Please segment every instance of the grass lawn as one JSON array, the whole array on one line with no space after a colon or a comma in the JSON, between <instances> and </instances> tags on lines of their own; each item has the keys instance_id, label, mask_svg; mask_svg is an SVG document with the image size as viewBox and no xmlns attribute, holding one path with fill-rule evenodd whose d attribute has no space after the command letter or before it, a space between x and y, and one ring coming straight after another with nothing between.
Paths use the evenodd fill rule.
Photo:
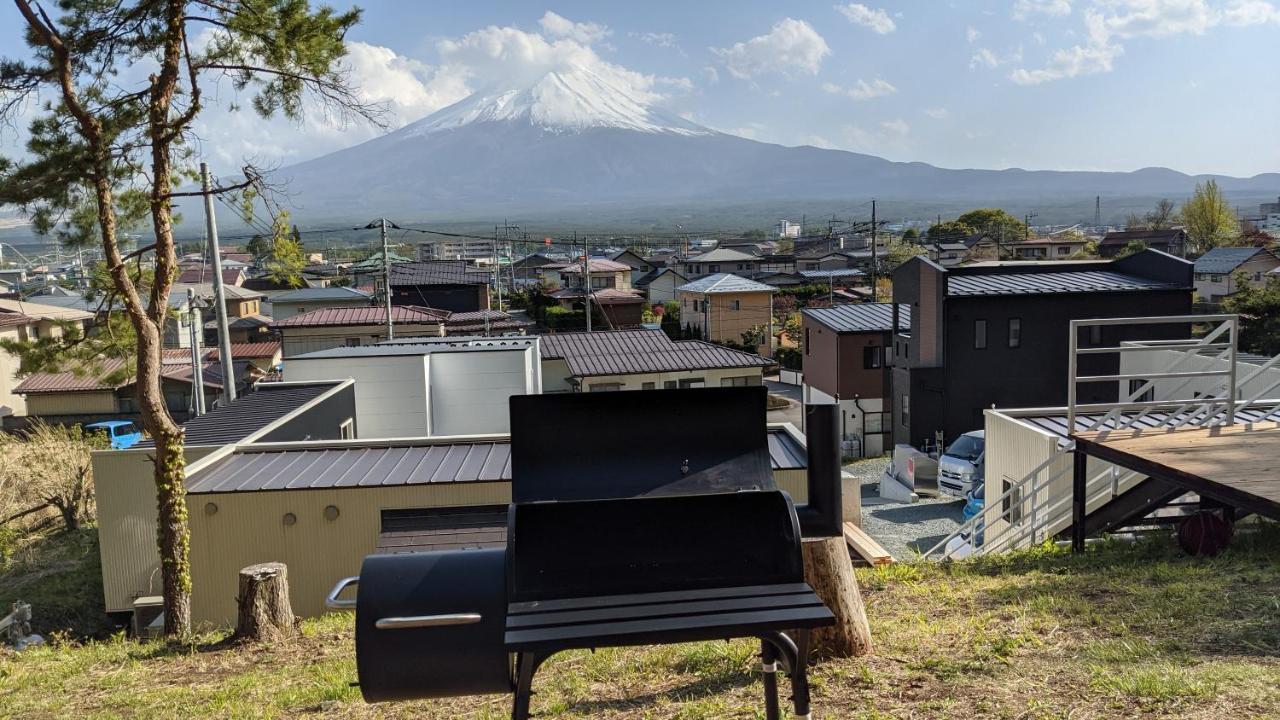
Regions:
<instances>
[{"instance_id":1,"label":"grass lawn","mask_svg":"<svg viewBox=\"0 0 1280 720\"><path fill-rule=\"evenodd\" d=\"M1166 538L1134 544L1102 543L1080 558L1055 548L950 564L905 564L859 572L877 647L873 658L822 661L813 671L815 718L1111 718L1144 717L1236 719L1280 716L1280 534L1274 526L1261 534L1237 537L1231 550L1216 559L1183 557ZM503 718L509 715L508 697L463 698L382 706L363 705L356 688L350 615L333 615L304 623L304 638L280 646L231 648L220 645L221 634L204 635L189 645L143 644L121 639L60 644L19 654L0 654L0 716L30 718L332 717ZM737 642L565 653L545 665L537 677L534 712L542 718L763 718L759 674L753 670L755 642Z\"/></svg>"}]
</instances>

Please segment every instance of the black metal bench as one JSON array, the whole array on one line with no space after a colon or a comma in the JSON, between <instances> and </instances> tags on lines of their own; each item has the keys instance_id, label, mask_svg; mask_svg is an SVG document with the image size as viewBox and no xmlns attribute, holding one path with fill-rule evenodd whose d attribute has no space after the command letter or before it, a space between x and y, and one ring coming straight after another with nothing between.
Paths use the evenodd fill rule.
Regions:
<instances>
[{"instance_id":1,"label":"black metal bench","mask_svg":"<svg viewBox=\"0 0 1280 720\"><path fill-rule=\"evenodd\" d=\"M357 661L363 695L369 701L513 691L513 719L528 718L534 674L545 660L563 650L752 637L760 638L767 718L779 717L776 675L779 667L791 678L795 715L810 715L807 670L809 630L834 623L834 617L803 579L800 521L789 495L774 486L768 452L763 388L727 389L516 397L512 399L512 493L505 550L469 550L369 556L362 567L357 605ZM648 449L637 442L660 419L686 433ZM564 425L548 419L584 419L569 442L582 451L565 451Z\"/></svg>"}]
</instances>

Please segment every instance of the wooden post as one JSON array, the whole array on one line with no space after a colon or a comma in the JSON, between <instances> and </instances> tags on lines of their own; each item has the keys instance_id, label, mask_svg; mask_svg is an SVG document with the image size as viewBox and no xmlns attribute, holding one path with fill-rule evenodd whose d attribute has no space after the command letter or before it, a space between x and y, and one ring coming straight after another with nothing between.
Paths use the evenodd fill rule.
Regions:
<instances>
[{"instance_id":1,"label":"wooden post","mask_svg":"<svg viewBox=\"0 0 1280 720\"><path fill-rule=\"evenodd\" d=\"M835 615L836 623L832 627L815 629L812 633L812 652L817 657L846 657L867 655L872 651L872 640L868 621L848 550L843 537L834 537L803 541L802 546L804 567L806 580Z\"/></svg>"},{"instance_id":2,"label":"wooden post","mask_svg":"<svg viewBox=\"0 0 1280 720\"><path fill-rule=\"evenodd\" d=\"M238 616L234 639L257 642L286 639L296 635L297 623L290 604L286 565L272 562L253 565L239 571Z\"/></svg>"}]
</instances>

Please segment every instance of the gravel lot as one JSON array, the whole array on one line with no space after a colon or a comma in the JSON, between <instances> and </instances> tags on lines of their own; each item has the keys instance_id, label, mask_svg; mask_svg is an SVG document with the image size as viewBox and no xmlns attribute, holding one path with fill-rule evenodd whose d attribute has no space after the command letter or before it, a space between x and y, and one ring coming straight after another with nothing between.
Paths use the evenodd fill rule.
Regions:
<instances>
[{"instance_id":1,"label":"gravel lot","mask_svg":"<svg viewBox=\"0 0 1280 720\"><path fill-rule=\"evenodd\" d=\"M859 461L844 466L844 472L859 479L862 491L862 528L898 560L907 560L928 549L959 526L962 518L963 500L923 497L916 503L901 503L880 499L878 489L879 479L888 463L886 457Z\"/></svg>"}]
</instances>

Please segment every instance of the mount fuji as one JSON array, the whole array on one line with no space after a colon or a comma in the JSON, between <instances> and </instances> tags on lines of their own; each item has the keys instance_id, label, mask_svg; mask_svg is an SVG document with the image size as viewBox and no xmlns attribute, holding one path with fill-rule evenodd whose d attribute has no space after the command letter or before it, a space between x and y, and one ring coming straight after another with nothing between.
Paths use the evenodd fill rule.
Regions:
<instances>
[{"instance_id":1,"label":"mount fuji","mask_svg":"<svg viewBox=\"0 0 1280 720\"><path fill-rule=\"evenodd\" d=\"M652 96L581 67L567 67L521 82L480 90L457 103L373 140L280 170L297 217L310 219L386 215L413 219L487 217L516 213L560 216L674 206L746 206L787 202L878 197L885 199L938 204L1086 200L1091 211L1094 195L1113 197L1188 196L1199 177L1163 168L1149 168L1128 173L1054 171L946 169L918 162L894 162L870 155L808 146L784 147L711 130L660 109ZM1280 174L1272 173L1248 178L1217 177L1224 190L1241 197L1280 194Z\"/></svg>"}]
</instances>

